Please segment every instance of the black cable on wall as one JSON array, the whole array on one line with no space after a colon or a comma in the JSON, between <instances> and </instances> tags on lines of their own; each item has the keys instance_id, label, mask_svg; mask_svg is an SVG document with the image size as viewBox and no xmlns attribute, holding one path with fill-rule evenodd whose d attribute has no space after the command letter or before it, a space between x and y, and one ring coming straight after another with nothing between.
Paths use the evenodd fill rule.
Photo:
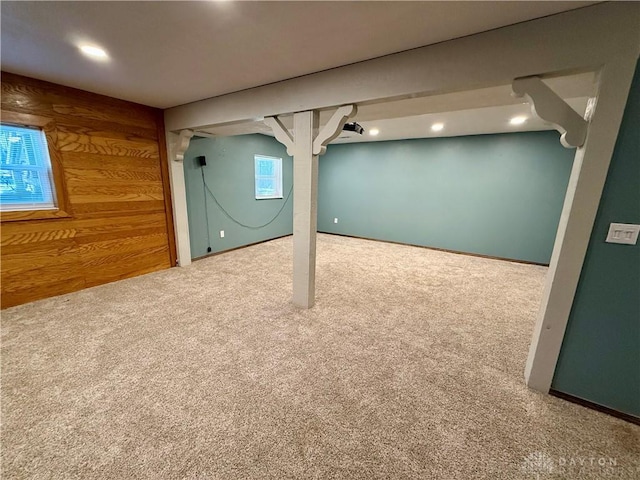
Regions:
<instances>
[{"instance_id":1,"label":"black cable on wall","mask_svg":"<svg viewBox=\"0 0 640 480\"><path fill-rule=\"evenodd\" d=\"M201 168L202 177L203 185L204 205L206 222L207 238L207 252L209 253L212 251L210 233L209 220L208 211L207 192L207 188L204 175L204 165L202 165Z\"/></svg>"},{"instance_id":2,"label":"black cable on wall","mask_svg":"<svg viewBox=\"0 0 640 480\"><path fill-rule=\"evenodd\" d=\"M267 222L261 225L249 225L239 221L235 218L223 207L207 184L204 173L204 166L206 166L206 162L204 157L197 157L200 162L203 187L205 194L205 213L207 217L207 234L209 245L208 251L211 252L210 241L209 224L206 193L208 193L218 207L226 217L234 223L244 228L255 230L263 228L271 224L278 218L284 209L290 198L293 190L293 184L291 187L284 202L278 212Z\"/></svg>"}]
</instances>

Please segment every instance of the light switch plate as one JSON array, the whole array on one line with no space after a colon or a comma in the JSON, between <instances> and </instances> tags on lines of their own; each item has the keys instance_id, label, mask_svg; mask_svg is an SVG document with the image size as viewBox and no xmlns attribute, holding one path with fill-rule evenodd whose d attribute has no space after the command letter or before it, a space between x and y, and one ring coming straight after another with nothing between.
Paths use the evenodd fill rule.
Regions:
<instances>
[{"instance_id":1,"label":"light switch plate","mask_svg":"<svg viewBox=\"0 0 640 480\"><path fill-rule=\"evenodd\" d=\"M606 240L607 243L614 243L634 245L636 244L640 230L640 225L631 224L611 223Z\"/></svg>"}]
</instances>

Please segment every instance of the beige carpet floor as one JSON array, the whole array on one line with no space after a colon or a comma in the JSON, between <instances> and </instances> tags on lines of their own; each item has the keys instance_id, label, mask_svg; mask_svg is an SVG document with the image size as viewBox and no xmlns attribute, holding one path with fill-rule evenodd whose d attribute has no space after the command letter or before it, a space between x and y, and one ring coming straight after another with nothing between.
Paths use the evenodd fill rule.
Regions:
<instances>
[{"instance_id":1,"label":"beige carpet floor","mask_svg":"<svg viewBox=\"0 0 640 480\"><path fill-rule=\"evenodd\" d=\"M640 478L640 427L525 388L522 374L547 268L320 234L318 245L317 305L308 312L290 305L292 237L278 240L198 261L188 268L167 270L2 311L2 479L457 479Z\"/></svg>"}]
</instances>

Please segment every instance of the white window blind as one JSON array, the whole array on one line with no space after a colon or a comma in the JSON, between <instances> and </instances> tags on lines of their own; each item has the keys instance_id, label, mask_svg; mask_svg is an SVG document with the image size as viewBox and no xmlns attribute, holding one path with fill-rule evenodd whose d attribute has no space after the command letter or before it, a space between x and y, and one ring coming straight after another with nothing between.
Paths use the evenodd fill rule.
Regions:
<instances>
[{"instance_id":1,"label":"white window blind","mask_svg":"<svg viewBox=\"0 0 640 480\"><path fill-rule=\"evenodd\" d=\"M255 167L255 199L268 199L283 198L282 185L282 158L272 157L261 155L254 155Z\"/></svg>"},{"instance_id":2,"label":"white window blind","mask_svg":"<svg viewBox=\"0 0 640 480\"><path fill-rule=\"evenodd\" d=\"M0 129L0 211L48 210L56 208L55 193L52 178L51 164L44 132L38 128L1 124Z\"/></svg>"}]
</instances>

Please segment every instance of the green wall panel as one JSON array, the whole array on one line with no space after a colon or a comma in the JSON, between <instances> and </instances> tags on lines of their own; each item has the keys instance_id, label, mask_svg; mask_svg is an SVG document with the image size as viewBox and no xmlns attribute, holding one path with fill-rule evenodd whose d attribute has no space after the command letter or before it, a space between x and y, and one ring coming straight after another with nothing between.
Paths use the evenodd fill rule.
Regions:
<instances>
[{"instance_id":1,"label":"green wall panel","mask_svg":"<svg viewBox=\"0 0 640 480\"><path fill-rule=\"evenodd\" d=\"M532 132L445 138L329 145L326 155L320 157L318 231L351 235L541 263L549 263L575 150L562 148L557 132Z\"/></svg>"},{"instance_id":2,"label":"green wall panel","mask_svg":"<svg viewBox=\"0 0 640 480\"><path fill-rule=\"evenodd\" d=\"M635 76L587 252L554 378L552 388L626 413L640 417L640 244L636 246L604 243L610 223L629 223L640 224L640 68L637 67Z\"/></svg>"},{"instance_id":3,"label":"green wall panel","mask_svg":"<svg viewBox=\"0 0 640 480\"><path fill-rule=\"evenodd\" d=\"M193 259L207 254L207 218L205 214L205 196L202 179L202 171L208 186L224 209L235 219L241 223L251 226L260 226L273 218L282 207L292 186L292 159L286 153L285 148L272 137L257 134L232 137L222 137L214 139L204 138L194 138L185 154L184 166L189 222L191 253ZM292 212L293 198L289 198L279 216L268 226L258 229L245 228L231 221L216 204L208 193L206 197L209 219L209 228L212 252L218 252L253 243L278 237L292 233ZM256 200L254 190L254 154L283 158L283 199ZM207 165L201 168L195 158L202 155L206 157ZM224 229L225 237L220 239L219 231Z\"/></svg>"}]
</instances>

